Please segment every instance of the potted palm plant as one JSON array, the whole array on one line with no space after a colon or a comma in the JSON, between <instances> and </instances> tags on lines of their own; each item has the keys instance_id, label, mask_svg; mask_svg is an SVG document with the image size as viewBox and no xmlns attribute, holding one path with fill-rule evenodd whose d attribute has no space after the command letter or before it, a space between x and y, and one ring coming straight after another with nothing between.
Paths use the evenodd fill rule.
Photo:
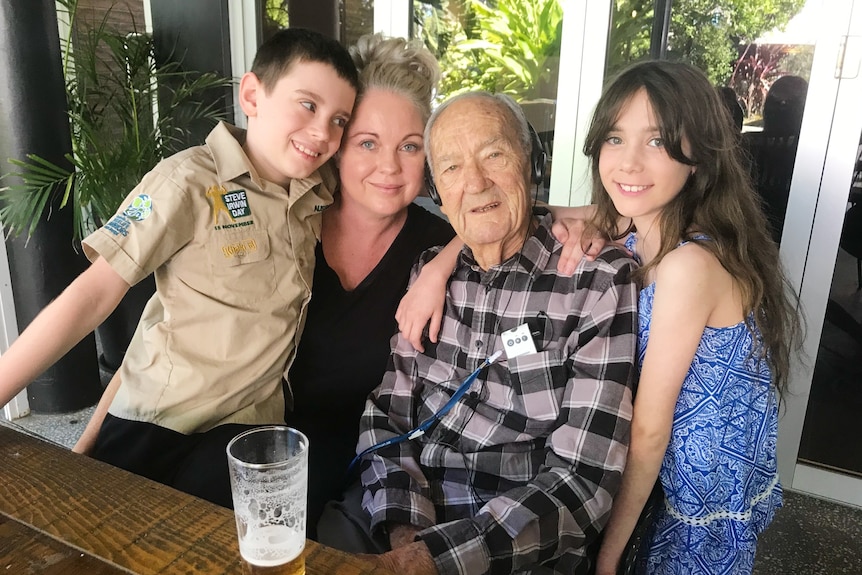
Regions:
<instances>
[{"instance_id":1,"label":"potted palm plant","mask_svg":"<svg viewBox=\"0 0 862 575\"><path fill-rule=\"evenodd\" d=\"M78 0L59 0L60 9L66 11L70 27L61 42L73 151L66 157L71 167L58 165L36 155L9 160L15 170L0 177L5 186L0 189L0 218L9 235L33 234L46 206L55 194L61 194L61 206L72 205L75 219L74 237L69 239L76 243L109 219L138 181L162 159L187 146L190 127L202 121L214 124L224 115L217 99L232 81L212 73L196 73L183 70L179 61L157 62L152 37L145 34L123 32L110 27L107 13L100 21L88 23L76 22ZM135 286L120 308L99 330L103 350L102 363L111 370L118 366L132 333L128 326L115 326L116 320L134 327L145 302L155 289L151 279L141 287Z\"/></svg>"}]
</instances>

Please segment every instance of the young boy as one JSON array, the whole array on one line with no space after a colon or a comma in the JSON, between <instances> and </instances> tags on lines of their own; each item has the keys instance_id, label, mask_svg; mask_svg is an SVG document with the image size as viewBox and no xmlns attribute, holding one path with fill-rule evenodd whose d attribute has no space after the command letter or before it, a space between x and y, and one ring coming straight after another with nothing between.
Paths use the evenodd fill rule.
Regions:
<instances>
[{"instance_id":1,"label":"young boy","mask_svg":"<svg viewBox=\"0 0 862 575\"><path fill-rule=\"evenodd\" d=\"M331 203L334 178L325 163L338 148L359 87L358 75L347 51L335 41L304 29L281 30L260 47L250 72L241 79L238 101L248 117L248 132L221 123L210 133L204 146L194 147L163 161L147 174L108 223L84 240L84 249L93 264L35 319L0 360L0 405L4 404L110 315L131 285L155 272L157 292L146 306L119 372L122 381L91 453L94 457L230 507L230 493L224 448L235 434L253 425L284 423L283 372L292 360L311 292L315 245L319 236L322 210Z\"/></svg>"}]
</instances>

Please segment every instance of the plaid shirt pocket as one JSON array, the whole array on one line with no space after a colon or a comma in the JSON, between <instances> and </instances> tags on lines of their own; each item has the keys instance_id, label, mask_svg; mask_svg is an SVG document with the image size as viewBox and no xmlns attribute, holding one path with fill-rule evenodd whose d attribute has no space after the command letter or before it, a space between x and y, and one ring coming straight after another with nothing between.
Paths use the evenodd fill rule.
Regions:
<instances>
[{"instance_id":1,"label":"plaid shirt pocket","mask_svg":"<svg viewBox=\"0 0 862 575\"><path fill-rule=\"evenodd\" d=\"M555 423L559 417L562 398L568 382L568 375L565 363L566 358L561 350L553 350L524 355L508 360L508 372L509 382L513 391L512 410L513 421L523 420L520 426L523 432L538 437L547 435L556 427Z\"/></svg>"}]
</instances>

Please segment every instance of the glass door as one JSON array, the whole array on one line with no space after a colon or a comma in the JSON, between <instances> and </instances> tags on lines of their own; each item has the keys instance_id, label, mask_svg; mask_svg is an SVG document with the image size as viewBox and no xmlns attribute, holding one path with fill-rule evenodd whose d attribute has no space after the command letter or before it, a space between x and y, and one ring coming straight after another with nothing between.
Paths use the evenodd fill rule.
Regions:
<instances>
[{"instance_id":1,"label":"glass door","mask_svg":"<svg viewBox=\"0 0 862 575\"><path fill-rule=\"evenodd\" d=\"M611 75L633 62L645 59L663 59L688 62L703 71L724 98L742 135L743 145L751 158L751 172L769 218L775 240L780 241L782 232L813 60L815 36L804 22L810 22L815 3L796 0L780 3L761 2L757 9L732 2L717 2L714 8L704 11L701 3L688 0L617 0L613 5L605 75Z\"/></svg>"},{"instance_id":2,"label":"glass door","mask_svg":"<svg viewBox=\"0 0 862 575\"><path fill-rule=\"evenodd\" d=\"M547 202L553 174L571 172L572 152L559 149L560 142L571 140L574 133L574 123L560 123L558 113L570 108L574 100L567 88L569 84L561 78L560 70L570 70L579 66L566 38L581 38L583 34L582 7L563 0L412 0L411 36L422 41L436 56L441 65L442 77L437 98L438 103L455 94L478 89L510 95L521 105L528 119L538 133L548 160L545 180L539 188L538 198ZM564 200L554 199L555 203L569 203L567 196Z\"/></svg>"},{"instance_id":3,"label":"glass door","mask_svg":"<svg viewBox=\"0 0 862 575\"><path fill-rule=\"evenodd\" d=\"M795 170L782 240L782 258L800 295L808 325L804 351L793 372L792 393L786 403L779 434L779 462L783 482L792 488L862 507L862 451L858 447L862 421L858 415L862 402L860 367L862 363L862 297L857 237L862 231L862 224L858 220L860 193L860 141L862 137L862 75L862 1L831 2L828 10L824 10L815 54L808 108L803 123L798 155L806 168Z\"/></svg>"},{"instance_id":4,"label":"glass door","mask_svg":"<svg viewBox=\"0 0 862 575\"><path fill-rule=\"evenodd\" d=\"M590 94L578 109L576 140L581 139L604 78L632 61L659 57L690 62L702 69L717 88L723 88L742 133L742 140L752 158L752 174L765 206L794 290L800 295L808 327L804 348L807 359L798 358L792 370L791 392L783 404L779 442L779 465L784 486L862 506L862 448L856 447L862 428L862 375L862 292L857 271L859 247L854 244L862 226L857 220L860 202L858 167L862 112L859 70L862 0L841 0L792 0L781 4L764 2L755 9L725 1L706 13L700 3L684 0L593 0L586 3L585 13L611 14L603 29L604 39L595 39L595 29L584 29L581 52L606 44L606 56L598 73L594 63L583 65L577 86ZM580 140L571 149L574 158L568 183L572 191L588 178ZM576 205L575 190L567 197Z\"/></svg>"},{"instance_id":5,"label":"glass door","mask_svg":"<svg viewBox=\"0 0 862 575\"><path fill-rule=\"evenodd\" d=\"M847 196L828 296L814 367L798 458L800 463L841 472L862 479L862 442L846 440L862 436L862 420L858 416L862 406L862 143L859 144L852 176L847 186Z\"/></svg>"}]
</instances>

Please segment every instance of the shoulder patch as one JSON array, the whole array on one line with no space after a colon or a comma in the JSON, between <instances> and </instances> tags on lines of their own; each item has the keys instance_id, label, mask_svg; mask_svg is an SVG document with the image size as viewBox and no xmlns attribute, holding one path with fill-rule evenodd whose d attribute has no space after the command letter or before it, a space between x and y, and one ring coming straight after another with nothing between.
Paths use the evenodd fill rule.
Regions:
<instances>
[{"instance_id":1,"label":"shoulder patch","mask_svg":"<svg viewBox=\"0 0 862 575\"><path fill-rule=\"evenodd\" d=\"M152 212L152 200L150 196L145 194L141 194L132 200L131 204L124 210L123 214L131 220L134 221L142 221L148 218Z\"/></svg>"}]
</instances>

